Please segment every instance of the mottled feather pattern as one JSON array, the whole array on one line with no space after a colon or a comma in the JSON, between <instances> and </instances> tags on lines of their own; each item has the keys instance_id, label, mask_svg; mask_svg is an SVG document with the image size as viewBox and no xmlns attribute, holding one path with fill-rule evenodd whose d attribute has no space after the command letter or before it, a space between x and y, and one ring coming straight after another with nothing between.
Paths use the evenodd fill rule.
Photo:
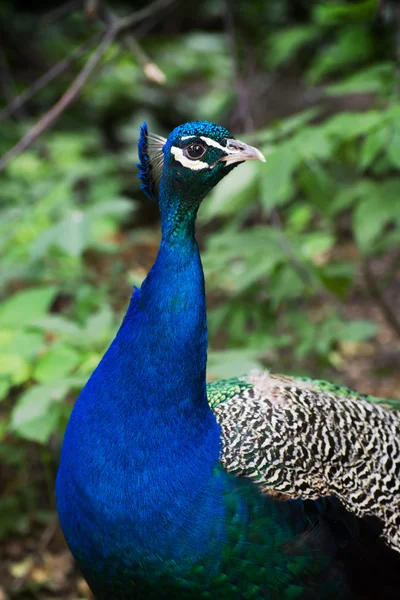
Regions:
<instances>
[{"instance_id":1,"label":"mottled feather pattern","mask_svg":"<svg viewBox=\"0 0 400 600\"><path fill-rule=\"evenodd\" d=\"M386 409L364 396L345 388L326 383L274 375L256 373L245 379L220 383L224 399L218 403L217 384L212 384L209 390L210 403L222 428L223 440L222 462L228 471L250 478L263 488L292 498L315 499L319 497L335 496L352 512L358 516L375 516L383 523L382 535L390 547L400 552L400 411ZM236 385L246 385L227 399L226 389L234 390Z\"/></svg>"}]
</instances>

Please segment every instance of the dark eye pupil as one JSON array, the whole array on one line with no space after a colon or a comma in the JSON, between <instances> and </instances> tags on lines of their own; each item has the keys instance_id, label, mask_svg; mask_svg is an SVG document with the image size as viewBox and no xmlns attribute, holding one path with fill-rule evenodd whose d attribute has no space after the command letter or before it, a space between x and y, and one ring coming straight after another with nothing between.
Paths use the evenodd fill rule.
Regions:
<instances>
[{"instance_id":1,"label":"dark eye pupil","mask_svg":"<svg viewBox=\"0 0 400 600\"><path fill-rule=\"evenodd\" d=\"M204 155L205 151L205 149L202 145L195 143L189 145L186 149L187 156L192 159L197 159Z\"/></svg>"}]
</instances>

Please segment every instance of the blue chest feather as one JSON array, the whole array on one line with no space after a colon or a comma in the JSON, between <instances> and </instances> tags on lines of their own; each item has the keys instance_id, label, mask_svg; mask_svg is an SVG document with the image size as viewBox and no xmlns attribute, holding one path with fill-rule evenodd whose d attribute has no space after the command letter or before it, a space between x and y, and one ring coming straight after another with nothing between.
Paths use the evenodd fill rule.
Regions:
<instances>
[{"instance_id":1,"label":"blue chest feather","mask_svg":"<svg viewBox=\"0 0 400 600\"><path fill-rule=\"evenodd\" d=\"M186 528L179 546L172 544L172 539L179 534L179 514L189 518L199 549L207 542L202 539L201 507L212 515L221 511L213 502L213 470L220 454L220 432L214 417L207 405L205 390L205 361L198 360L199 354L205 353L207 342L203 282L197 248L194 242L182 253L179 249L161 248L156 264L140 290L134 292L126 317L114 341L78 399L66 434L63 453L66 458L65 468L60 472L59 484L69 486L69 493L82 498L82 518L90 528L103 526L102 536L106 544L122 543L122 530L128 531L126 543L138 557L154 552L185 555ZM79 444L80 450L78 458L73 451L74 444ZM68 456L74 456L74 463L69 465ZM63 492L61 502L67 501ZM171 535L169 543L165 532Z\"/></svg>"}]
</instances>

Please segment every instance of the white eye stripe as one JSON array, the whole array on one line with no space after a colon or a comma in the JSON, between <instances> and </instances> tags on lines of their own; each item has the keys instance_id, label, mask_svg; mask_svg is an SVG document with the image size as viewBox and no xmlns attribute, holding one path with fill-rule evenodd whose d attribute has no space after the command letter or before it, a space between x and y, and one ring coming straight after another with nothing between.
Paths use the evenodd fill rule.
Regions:
<instances>
[{"instance_id":1,"label":"white eye stripe","mask_svg":"<svg viewBox=\"0 0 400 600\"><path fill-rule=\"evenodd\" d=\"M226 152L227 149L214 140L210 138L208 138L204 136L200 136L200 139L204 141L207 145L215 147L225 152Z\"/></svg>"},{"instance_id":2,"label":"white eye stripe","mask_svg":"<svg viewBox=\"0 0 400 600\"><path fill-rule=\"evenodd\" d=\"M192 160L188 158L183 155L183 150L177 147L171 146L171 152L177 161L181 163L184 166L193 170L209 169L210 167L208 163L198 160Z\"/></svg>"},{"instance_id":3,"label":"white eye stripe","mask_svg":"<svg viewBox=\"0 0 400 600\"><path fill-rule=\"evenodd\" d=\"M237 154L237 149L230 150L230 149L225 146L223 146L214 140L210 138L204 136L200 136L200 139L204 141L207 145L212 146L219 149L225 153L228 154Z\"/></svg>"},{"instance_id":4,"label":"white eye stripe","mask_svg":"<svg viewBox=\"0 0 400 600\"><path fill-rule=\"evenodd\" d=\"M205 136L200 136L200 139L205 142L208 146L211 146L217 148L226 154L237 154L237 149L230 149L225 146L223 146L216 141L211 138L209 138ZM183 141L194 138L198 137L194 135L189 135L187 136L182 136L180 139Z\"/></svg>"}]
</instances>

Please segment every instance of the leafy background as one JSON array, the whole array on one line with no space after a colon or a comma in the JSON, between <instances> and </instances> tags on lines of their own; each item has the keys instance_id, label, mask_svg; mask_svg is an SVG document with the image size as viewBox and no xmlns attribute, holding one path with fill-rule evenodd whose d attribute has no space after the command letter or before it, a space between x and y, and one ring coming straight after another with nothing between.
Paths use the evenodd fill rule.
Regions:
<instances>
[{"instance_id":1,"label":"leafy background","mask_svg":"<svg viewBox=\"0 0 400 600\"><path fill-rule=\"evenodd\" d=\"M133 28L134 40L116 39L74 103L25 151L15 155L0 175L0 599L90 598L87 587L75 571L56 523L53 489L63 431L75 398L117 330L134 284L140 285L155 256L159 239L157 207L140 194L136 172L138 128L145 118L151 130L164 135L179 123L202 118L221 123L266 153L267 164L245 163L222 182L202 205L198 229L208 289L210 341L209 379L245 373L254 366L329 378L381 396L400 396L400 99L400 12L396 2L356 1L209 0L193 5L173 0L162 9L156 8ZM90 58L104 29L100 2L39 3L6 1L0 5L1 136L0 153L4 156L58 100ZM13 113L7 108L12 99L64 58L71 57L68 67ZM112 3L116 15L125 16L146 3Z\"/></svg>"}]
</instances>

